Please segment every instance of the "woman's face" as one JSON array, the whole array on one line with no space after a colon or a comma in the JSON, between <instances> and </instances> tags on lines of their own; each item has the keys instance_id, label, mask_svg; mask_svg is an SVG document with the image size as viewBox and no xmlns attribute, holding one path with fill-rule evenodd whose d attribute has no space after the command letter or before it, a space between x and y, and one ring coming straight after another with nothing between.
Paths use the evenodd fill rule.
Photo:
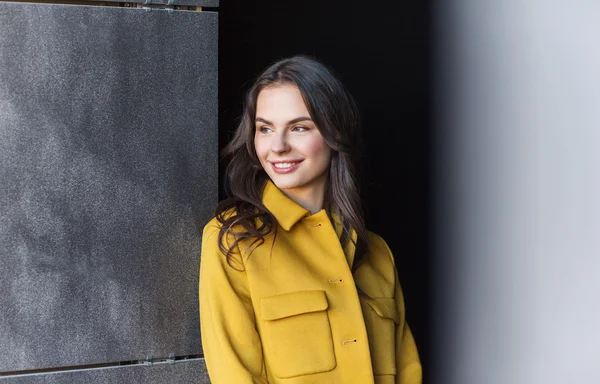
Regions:
<instances>
[{"instance_id":1,"label":"woman's face","mask_svg":"<svg viewBox=\"0 0 600 384\"><path fill-rule=\"evenodd\" d=\"M326 143L316 125L312 120L299 90L295 85L286 84L265 88L258 94L257 101L254 143L256 152L262 166L275 185L290 197L298 196L323 198L329 169L332 150Z\"/></svg>"}]
</instances>

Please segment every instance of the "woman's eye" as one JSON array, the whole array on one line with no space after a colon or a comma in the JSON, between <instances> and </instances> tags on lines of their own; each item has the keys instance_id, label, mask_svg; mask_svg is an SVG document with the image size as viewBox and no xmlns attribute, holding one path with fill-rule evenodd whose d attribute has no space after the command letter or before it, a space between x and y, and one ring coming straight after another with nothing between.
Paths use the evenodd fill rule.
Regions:
<instances>
[{"instance_id":1,"label":"woman's eye","mask_svg":"<svg viewBox=\"0 0 600 384\"><path fill-rule=\"evenodd\" d=\"M294 127L294 129L295 131L304 132L309 130L309 128L302 126L298 126Z\"/></svg>"},{"instance_id":2,"label":"woman's eye","mask_svg":"<svg viewBox=\"0 0 600 384\"><path fill-rule=\"evenodd\" d=\"M259 132L263 133L267 133L271 131L272 130L268 127L266 126L262 126L258 128Z\"/></svg>"}]
</instances>

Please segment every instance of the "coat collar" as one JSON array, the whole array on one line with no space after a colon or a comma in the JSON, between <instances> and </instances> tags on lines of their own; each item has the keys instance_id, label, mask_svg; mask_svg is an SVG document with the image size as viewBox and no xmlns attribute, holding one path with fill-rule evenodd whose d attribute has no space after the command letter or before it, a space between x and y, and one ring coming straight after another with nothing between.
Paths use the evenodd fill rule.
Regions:
<instances>
[{"instance_id":1,"label":"coat collar","mask_svg":"<svg viewBox=\"0 0 600 384\"><path fill-rule=\"evenodd\" d=\"M268 179L263 190L262 199L264 205L275 217L280 225L284 230L288 231L301 219L311 215L311 212L298 204L288 197Z\"/></svg>"},{"instance_id":2,"label":"coat collar","mask_svg":"<svg viewBox=\"0 0 600 384\"><path fill-rule=\"evenodd\" d=\"M288 197L269 179L265 183L262 195L262 201L265 206L275 217L279 224L285 231L289 231L297 222L304 218L312 215L311 210L306 209ZM343 247L344 253L350 266L352 266L355 252L356 232L352 230L351 234L352 240L347 242ZM332 213L332 223L338 238L342 235L342 224L340 218L336 215ZM313 215L327 215L322 211Z\"/></svg>"}]
</instances>

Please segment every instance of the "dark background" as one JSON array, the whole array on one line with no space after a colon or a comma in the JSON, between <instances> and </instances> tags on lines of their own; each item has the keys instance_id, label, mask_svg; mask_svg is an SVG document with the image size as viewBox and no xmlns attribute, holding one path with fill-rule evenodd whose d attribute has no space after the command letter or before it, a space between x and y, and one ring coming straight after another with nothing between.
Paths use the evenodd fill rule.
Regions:
<instances>
[{"instance_id":1,"label":"dark background","mask_svg":"<svg viewBox=\"0 0 600 384\"><path fill-rule=\"evenodd\" d=\"M407 307L407 318L417 342L426 379L428 374L430 350L430 295L429 266L431 258L430 191L431 128L430 10L429 1L403 3L379 1L372 7L363 1L349 0L288 2L269 0L254 1L240 0L221 0L219 8L219 139L221 148L227 143L241 113L243 95L257 75L268 65L278 59L300 53L316 56L336 72L356 99L361 110L367 150L363 191L368 228L382 236L394 252ZM220 198L224 197L221 187Z\"/></svg>"}]
</instances>

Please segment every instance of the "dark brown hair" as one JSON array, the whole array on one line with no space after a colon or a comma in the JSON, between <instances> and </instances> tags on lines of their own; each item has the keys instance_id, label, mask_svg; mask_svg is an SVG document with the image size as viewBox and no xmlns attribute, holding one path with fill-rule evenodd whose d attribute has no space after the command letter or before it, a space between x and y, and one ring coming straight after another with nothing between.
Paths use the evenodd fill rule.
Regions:
<instances>
[{"instance_id":1,"label":"dark brown hair","mask_svg":"<svg viewBox=\"0 0 600 384\"><path fill-rule=\"evenodd\" d=\"M232 139L222 152L223 157L229 160L225 176L225 191L229 197L218 204L215 213L218 221L222 224L219 235L219 246L232 266L232 256L239 242L245 239L252 239L249 246L254 248L264 243L264 237L273 231L276 237L277 227L276 219L262 203L262 191L268 177L261 165L254 148L256 105L259 93L265 88L291 84L297 86L312 118L326 142L332 150L332 155L324 202L329 214L335 214L342 220L343 228L340 240L342 245L351 240L351 230L357 234L353 271L359 266L368 248L368 239L359 190L357 163L362 152L359 111L353 98L336 75L320 61L304 55L298 55L274 62L259 76L246 95L242 116ZM234 239L231 243L223 240Z\"/></svg>"}]
</instances>

